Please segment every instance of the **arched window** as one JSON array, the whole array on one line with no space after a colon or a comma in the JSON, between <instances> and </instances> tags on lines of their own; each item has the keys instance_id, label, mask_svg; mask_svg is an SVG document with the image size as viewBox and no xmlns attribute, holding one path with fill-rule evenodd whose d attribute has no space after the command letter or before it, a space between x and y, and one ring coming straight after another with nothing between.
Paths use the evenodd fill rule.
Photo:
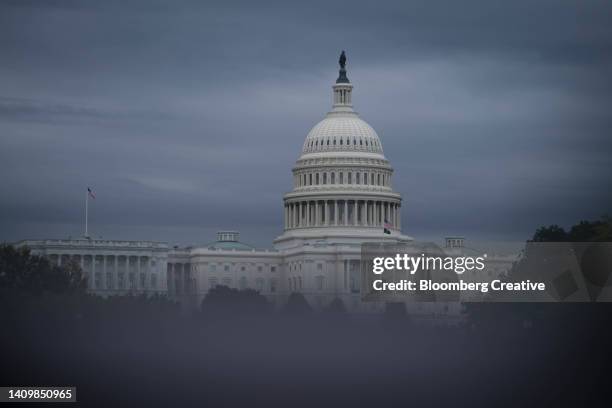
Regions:
<instances>
[{"instance_id":1,"label":"arched window","mask_svg":"<svg viewBox=\"0 0 612 408\"><path fill-rule=\"evenodd\" d=\"M361 173L357 172L355 174L355 184L360 184L360 174Z\"/></svg>"},{"instance_id":2,"label":"arched window","mask_svg":"<svg viewBox=\"0 0 612 408\"><path fill-rule=\"evenodd\" d=\"M368 183L368 177L367 173L364 173L363 176L363 180L365 185L369 184Z\"/></svg>"},{"instance_id":3,"label":"arched window","mask_svg":"<svg viewBox=\"0 0 612 408\"><path fill-rule=\"evenodd\" d=\"M319 173L316 173L316 185L319 185L320 179Z\"/></svg>"},{"instance_id":4,"label":"arched window","mask_svg":"<svg viewBox=\"0 0 612 408\"><path fill-rule=\"evenodd\" d=\"M332 172L331 175L331 184L335 184L335 172Z\"/></svg>"},{"instance_id":5,"label":"arched window","mask_svg":"<svg viewBox=\"0 0 612 408\"><path fill-rule=\"evenodd\" d=\"M312 179L312 173L310 173L309 176L309 185L312 185L313 180Z\"/></svg>"},{"instance_id":6,"label":"arched window","mask_svg":"<svg viewBox=\"0 0 612 408\"><path fill-rule=\"evenodd\" d=\"M347 175L348 180L348 184L352 184L352 173L350 172L348 172L348 177Z\"/></svg>"},{"instance_id":7,"label":"arched window","mask_svg":"<svg viewBox=\"0 0 612 408\"><path fill-rule=\"evenodd\" d=\"M323 173L323 183L324 185L327 184L327 173Z\"/></svg>"},{"instance_id":8,"label":"arched window","mask_svg":"<svg viewBox=\"0 0 612 408\"><path fill-rule=\"evenodd\" d=\"M343 172L340 172L339 175L339 184L343 184L344 183L343 176Z\"/></svg>"}]
</instances>

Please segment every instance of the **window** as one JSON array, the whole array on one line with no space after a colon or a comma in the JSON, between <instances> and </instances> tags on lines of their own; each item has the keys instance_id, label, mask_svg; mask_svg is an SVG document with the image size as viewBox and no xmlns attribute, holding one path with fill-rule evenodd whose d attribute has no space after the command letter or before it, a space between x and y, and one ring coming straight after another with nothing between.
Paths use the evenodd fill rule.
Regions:
<instances>
[{"instance_id":1,"label":"window","mask_svg":"<svg viewBox=\"0 0 612 408\"><path fill-rule=\"evenodd\" d=\"M374 185L374 173L371 173L370 176L370 184Z\"/></svg>"},{"instance_id":2,"label":"window","mask_svg":"<svg viewBox=\"0 0 612 408\"><path fill-rule=\"evenodd\" d=\"M129 288L131 289L135 289L136 287L136 278L135 273L129 273Z\"/></svg>"},{"instance_id":3,"label":"window","mask_svg":"<svg viewBox=\"0 0 612 408\"><path fill-rule=\"evenodd\" d=\"M102 280L101 273L97 272L95 274L94 284L94 288L99 289L101 289L102 288L101 283L101 278Z\"/></svg>"},{"instance_id":4,"label":"window","mask_svg":"<svg viewBox=\"0 0 612 408\"><path fill-rule=\"evenodd\" d=\"M274 293L276 292L277 284L277 280L275 279L271 279L270 282L270 292Z\"/></svg>"},{"instance_id":5,"label":"window","mask_svg":"<svg viewBox=\"0 0 612 408\"><path fill-rule=\"evenodd\" d=\"M246 289L248 284L247 282L247 278L243 276L243 277L240 278L239 284L239 288L242 290Z\"/></svg>"},{"instance_id":6,"label":"window","mask_svg":"<svg viewBox=\"0 0 612 408\"><path fill-rule=\"evenodd\" d=\"M343 172L340 172L339 175L339 183L342 184L344 183L343 177L344 178Z\"/></svg>"},{"instance_id":7,"label":"window","mask_svg":"<svg viewBox=\"0 0 612 408\"><path fill-rule=\"evenodd\" d=\"M319 180L320 176L319 178L319 173L316 173L316 185L319 185Z\"/></svg>"},{"instance_id":8,"label":"window","mask_svg":"<svg viewBox=\"0 0 612 408\"><path fill-rule=\"evenodd\" d=\"M367 185L368 183L368 177L367 173L364 173L363 176L364 184Z\"/></svg>"},{"instance_id":9,"label":"window","mask_svg":"<svg viewBox=\"0 0 612 408\"><path fill-rule=\"evenodd\" d=\"M323 265L320 263L317 264L317 269L318 271L322 271Z\"/></svg>"},{"instance_id":10,"label":"window","mask_svg":"<svg viewBox=\"0 0 612 408\"><path fill-rule=\"evenodd\" d=\"M316 290L321 291L324 289L324 276L316 276L315 279Z\"/></svg>"},{"instance_id":11,"label":"window","mask_svg":"<svg viewBox=\"0 0 612 408\"><path fill-rule=\"evenodd\" d=\"M141 273L140 276L140 288L142 289L146 289L146 277L145 273Z\"/></svg>"},{"instance_id":12,"label":"window","mask_svg":"<svg viewBox=\"0 0 612 408\"><path fill-rule=\"evenodd\" d=\"M323 173L323 183L324 185L327 184L327 173Z\"/></svg>"},{"instance_id":13,"label":"window","mask_svg":"<svg viewBox=\"0 0 612 408\"><path fill-rule=\"evenodd\" d=\"M353 173L349 172L347 177L348 179L348 184L352 184L352 174Z\"/></svg>"},{"instance_id":14,"label":"window","mask_svg":"<svg viewBox=\"0 0 612 408\"><path fill-rule=\"evenodd\" d=\"M224 264L224 271L227 272L230 270L229 267L230 266L226 264L225 266Z\"/></svg>"},{"instance_id":15,"label":"window","mask_svg":"<svg viewBox=\"0 0 612 408\"><path fill-rule=\"evenodd\" d=\"M209 278L209 286L211 289L217 286L218 284L218 279L213 277L214 278Z\"/></svg>"},{"instance_id":16,"label":"window","mask_svg":"<svg viewBox=\"0 0 612 408\"><path fill-rule=\"evenodd\" d=\"M355 175L355 184L359 185L360 183L360 173L356 172Z\"/></svg>"},{"instance_id":17,"label":"window","mask_svg":"<svg viewBox=\"0 0 612 408\"><path fill-rule=\"evenodd\" d=\"M231 287L232 283L232 279L230 278L223 278L222 283L226 286Z\"/></svg>"},{"instance_id":18,"label":"window","mask_svg":"<svg viewBox=\"0 0 612 408\"><path fill-rule=\"evenodd\" d=\"M331 184L335 184L335 174L333 171L331 174Z\"/></svg>"},{"instance_id":19,"label":"window","mask_svg":"<svg viewBox=\"0 0 612 408\"><path fill-rule=\"evenodd\" d=\"M275 266L271 266L270 271L272 272L276 272L276 267Z\"/></svg>"},{"instance_id":20,"label":"window","mask_svg":"<svg viewBox=\"0 0 612 408\"><path fill-rule=\"evenodd\" d=\"M155 273L152 273L151 276L151 288L153 289L157 289L157 277Z\"/></svg>"},{"instance_id":21,"label":"window","mask_svg":"<svg viewBox=\"0 0 612 408\"><path fill-rule=\"evenodd\" d=\"M309 185L312 185L312 180L313 182L312 178L312 174L309 174Z\"/></svg>"},{"instance_id":22,"label":"window","mask_svg":"<svg viewBox=\"0 0 612 408\"><path fill-rule=\"evenodd\" d=\"M124 289L125 287L124 274L125 273L122 272L118 273L118 285L119 289Z\"/></svg>"},{"instance_id":23,"label":"window","mask_svg":"<svg viewBox=\"0 0 612 408\"><path fill-rule=\"evenodd\" d=\"M212 272L216 272L216 265L214 264L210 264L209 267L209 271Z\"/></svg>"},{"instance_id":24,"label":"window","mask_svg":"<svg viewBox=\"0 0 612 408\"><path fill-rule=\"evenodd\" d=\"M262 292L264 289L264 279L260 278L256 279L256 287L257 291Z\"/></svg>"},{"instance_id":25,"label":"window","mask_svg":"<svg viewBox=\"0 0 612 408\"><path fill-rule=\"evenodd\" d=\"M377 177L377 185L380 185L381 182L380 178L381 180L380 174L378 174Z\"/></svg>"},{"instance_id":26,"label":"window","mask_svg":"<svg viewBox=\"0 0 612 408\"><path fill-rule=\"evenodd\" d=\"M257 270L258 272L262 272L263 268L262 266L257 266Z\"/></svg>"},{"instance_id":27,"label":"window","mask_svg":"<svg viewBox=\"0 0 612 408\"><path fill-rule=\"evenodd\" d=\"M113 278L112 273L108 272L106 274L106 288L109 289L113 289Z\"/></svg>"}]
</instances>

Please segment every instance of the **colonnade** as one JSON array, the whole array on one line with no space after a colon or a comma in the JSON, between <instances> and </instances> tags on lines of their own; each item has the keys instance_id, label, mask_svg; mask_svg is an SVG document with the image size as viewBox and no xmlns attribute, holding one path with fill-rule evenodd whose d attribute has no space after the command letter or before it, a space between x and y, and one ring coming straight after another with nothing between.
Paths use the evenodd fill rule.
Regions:
<instances>
[{"instance_id":1,"label":"colonnade","mask_svg":"<svg viewBox=\"0 0 612 408\"><path fill-rule=\"evenodd\" d=\"M162 290L159 280L156 261L147 256L127 255L65 254L50 254L46 256L59 266L72 262L78 264L88 281L88 288L95 292L113 290L133 291Z\"/></svg>"},{"instance_id":2,"label":"colonnade","mask_svg":"<svg viewBox=\"0 0 612 408\"><path fill-rule=\"evenodd\" d=\"M167 274L168 294L172 296L179 296L187 294L195 293L197 284L195 279L191 273L191 265L188 263L169 263L167 265Z\"/></svg>"},{"instance_id":3,"label":"colonnade","mask_svg":"<svg viewBox=\"0 0 612 408\"><path fill-rule=\"evenodd\" d=\"M375 227L383 227L386 221L390 224L392 229L401 229L401 214L399 202L368 200L306 200L285 203L284 213L285 223L285 229L332 226L352 226Z\"/></svg>"}]
</instances>

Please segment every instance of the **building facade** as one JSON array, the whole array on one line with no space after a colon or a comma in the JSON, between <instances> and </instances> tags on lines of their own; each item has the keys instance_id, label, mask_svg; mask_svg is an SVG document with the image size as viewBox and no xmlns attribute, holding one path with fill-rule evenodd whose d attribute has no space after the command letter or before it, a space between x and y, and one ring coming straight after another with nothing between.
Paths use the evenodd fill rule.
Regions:
<instances>
[{"instance_id":1,"label":"building facade","mask_svg":"<svg viewBox=\"0 0 612 408\"><path fill-rule=\"evenodd\" d=\"M342 300L347 309L358 312L378 311L385 305L360 302L360 267L361 245L366 242L409 243L413 239L402 233L401 195L393 189L393 169L384 154L381 141L375 130L354 111L352 103L353 86L347 76L345 58L341 57L339 75L332 87L332 109L307 135L293 170L293 190L283 196L284 231L274 241L272 250L258 250L240 242L238 231L222 231L217 234L217 240L205 246L186 248L170 248L167 243L155 242L92 240L27 240L17 243L60 264L71 261L77 262L86 274L90 292L105 296L130 293L163 294L196 308L212 286L223 285L239 289L253 288L280 305L293 292L302 293L313 307L322 308L336 298ZM432 304L425 307L418 305L424 316L460 314L460 305ZM447 251L459 254L464 245L462 237L449 237L446 242ZM509 268L511 262L506 262L500 270Z\"/></svg>"}]
</instances>

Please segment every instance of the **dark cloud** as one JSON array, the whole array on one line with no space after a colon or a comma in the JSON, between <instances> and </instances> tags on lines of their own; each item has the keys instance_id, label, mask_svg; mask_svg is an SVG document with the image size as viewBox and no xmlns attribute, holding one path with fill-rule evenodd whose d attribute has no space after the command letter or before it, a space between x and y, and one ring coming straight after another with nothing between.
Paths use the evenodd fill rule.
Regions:
<instances>
[{"instance_id":1,"label":"dark cloud","mask_svg":"<svg viewBox=\"0 0 612 408\"><path fill-rule=\"evenodd\" d=\"M347 49L356 109L379 131L386 153L396 170L395 188L403 194L405 232L421 237L449 233L505 239L525 238L541 223L570 224L581 218L596 218L611 209L610 183L612 80L612 7L608 2L512 1L471 1L242 3L180 2L8 1L0 5L0 170L7 176L0 187L0 239L14 240L27 237L79 235L82 216L83 186L92 185L100 192L92 212L92 228L108 237L157 239L181 242L207 242L216 228L240 228L248 241L264 246L282 229L281 195L290 189L291 170L307 132L328 111L339 49Z\"/></svg>"}]
</instances>

